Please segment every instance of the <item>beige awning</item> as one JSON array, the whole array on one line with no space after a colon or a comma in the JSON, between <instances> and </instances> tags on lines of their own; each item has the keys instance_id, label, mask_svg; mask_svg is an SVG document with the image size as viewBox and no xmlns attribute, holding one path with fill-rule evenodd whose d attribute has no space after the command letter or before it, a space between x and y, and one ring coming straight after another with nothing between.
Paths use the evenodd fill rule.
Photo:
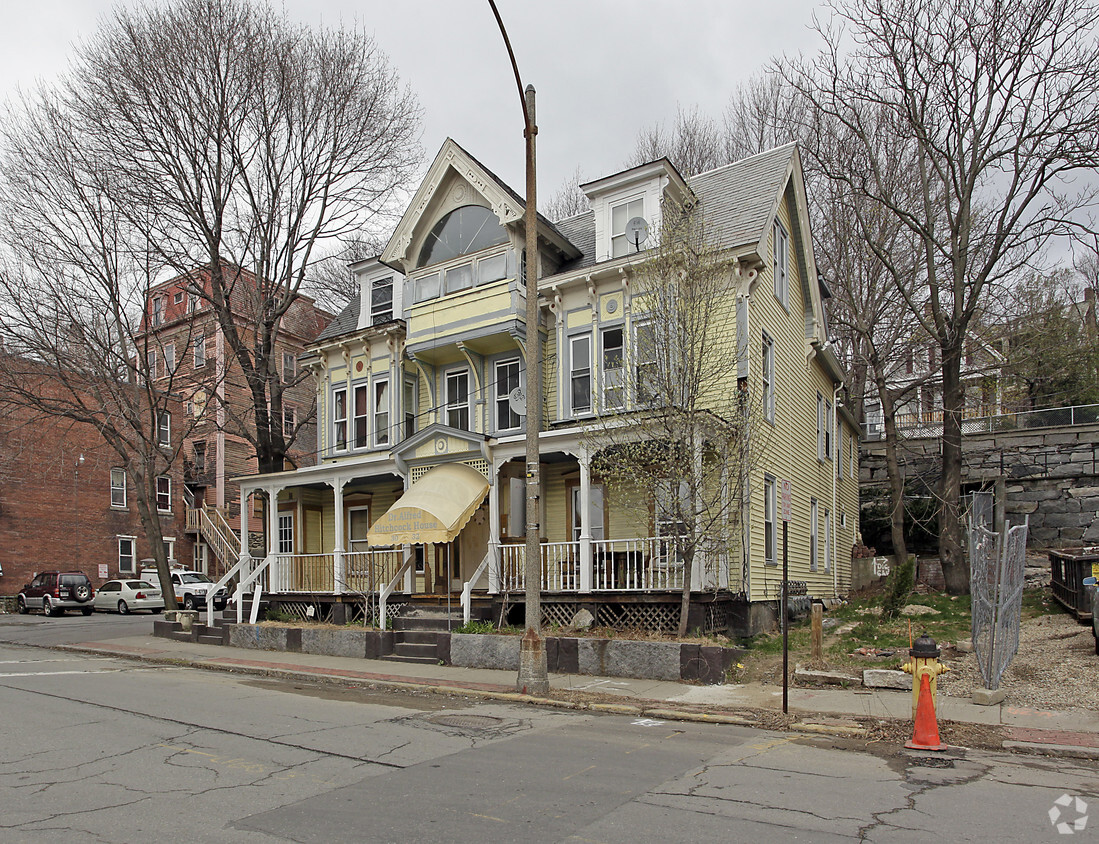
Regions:
<instances>
[{"instance_id":1,"label":"beige awning","mask_svg":"<svg viewBox=\"0 0 1099 844\"><path fill-rule=\"evenodd\" d=\"M368 533L368 544L375 546L449 542L461 531L484 499L490 487L488 480L477 470L465 464L451 463L432 468L409 488L371 528Z\"/></svg>"}]
</instances>

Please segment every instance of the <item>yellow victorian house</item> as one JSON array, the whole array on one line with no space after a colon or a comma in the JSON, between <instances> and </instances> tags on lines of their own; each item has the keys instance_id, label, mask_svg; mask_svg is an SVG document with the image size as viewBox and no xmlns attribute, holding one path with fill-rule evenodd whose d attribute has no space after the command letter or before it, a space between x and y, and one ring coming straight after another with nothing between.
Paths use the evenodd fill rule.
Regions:
<instances>
[{"instance_id":1,"label":"yellow victorian house","mask_svg":"<svg viewBox=\"0 0 1099 844\"><path fill-rule=\"evenodd\" d=\"M858 534L857 430L839 398L843 374L828 342L824 284L816 279L799 153L792 144L687 179L664 158L585 184L591 210L557 223L538 218L539 326L526 325L523 199L451 139L443 145L381 256L351 266L361 291L299 360L317 377L318 447L315 464L294 471L240 478L242 509L256 496L264 502L266 554L243 556L233 572L240 597L247 591L291 613L344 621L369 612L392 616L417 605L448 605L466 617L523 618L525 358L529 331L541 331L545 349L541 473L542 606L544 622L566 624L584 607L603 625L673 629L678 625L684 570L669 551L669 532L654 503L620 500L593 469L591 423L641 406L622 369L639 366L635 346L652 321L633 281L661 229L661 216L668 208L700 205L728 263L725 332L745 352L728 376L730 391L743 384L767 431L739 505L736 533L692 567L690 627L744 633L773 621L781 579L781 522L788 517L790 576L805 599L834 599L850 589L850 553Z\"/></svg>"}]
</instances>

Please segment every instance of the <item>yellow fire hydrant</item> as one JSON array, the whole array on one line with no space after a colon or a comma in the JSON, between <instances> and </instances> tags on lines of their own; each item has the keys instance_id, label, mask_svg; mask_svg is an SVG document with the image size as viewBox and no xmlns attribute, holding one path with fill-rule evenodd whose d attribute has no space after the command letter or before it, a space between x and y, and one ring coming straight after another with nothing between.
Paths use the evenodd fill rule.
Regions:
<instances>
[{"instance_id":1,"label":"yellow fire hydrant","mask_svg":"<svg viewBox=\"0 0 1099 844\"><path fill-rule=\"evenodd\" d=\"M928 675L932 699L937 713L937 679L938 675L948 670L948 666L939 662L941 652L934 640L925 633L916 639L909 653L911 659L902 665L902 671L913 675L912 717L915 722L917 711L922 674Z\"/></svg>"}]
</instances>

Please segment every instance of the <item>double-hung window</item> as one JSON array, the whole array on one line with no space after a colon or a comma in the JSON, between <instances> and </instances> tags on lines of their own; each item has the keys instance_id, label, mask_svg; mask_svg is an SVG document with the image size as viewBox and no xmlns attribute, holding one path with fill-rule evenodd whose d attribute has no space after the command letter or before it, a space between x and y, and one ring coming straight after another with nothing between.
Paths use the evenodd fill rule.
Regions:
<instances>
[{"instance_id":1,"label":"double-hung window","mask_svg":"<svg viewBox=\"0 0 1099 844\"><path fill-rule=\"evenodd\" d=\"M111 494L111 506L123 508L126 507L126 477L124 468L112 468L110 472Z\"/></svg>"},{"instance_id":2,"label":"double-hung window","mask_svg":"<svg viewBox=\"0 0 1099 844\"><path fill-rule=\"evenodd\" d=\"M290 384L294 382L297 376L297 359L295 353L283 351L282 356L282 380L284 384Z\"/></svg>"},{"instance_id":3,"label":"double-hung window","mask_svg":"<svg viewBox=\"0 0 1099 844\"><path fill-rule=\"evenodd\" d=\"M404 438L412 436L416 430L417 406L417 380L409 378L404 381L403 403L404 425Z\"/></svg>"},{"instance_id":4,"label":"double-hung window","mask_svg":"<svg viewBox=\"0 0 1099 844\"><path fill-rule=\"evenodd\" d=\"M810 570L814 572L818 570L818 504L817 499L812 498L810 502Z\"/></svg>"},{"instance_id":5,"label":"double-hung window","mask_svg":"<svg viewBox=\"0 0 1099 844\"><path fill-rule=\"evenodd\" d=\"M148 379L156 379L158 375L157 354L155 349L149 349L146 356Z\"/></svg>"},{"instance_id":6,"label":"double-hung window","mask_svg":"<svg viewBox=\"0 0 1099 844\"><path fill-rule=\"evenodd\" d=\"M570 360L570 384L571 410L573 414L590 412L592 403L591 376L591 335L582 335L569 338Z\"/></svg>"},{"instance_id":7,"label":"double-hung window","mask_svg":"<svg viewBox=\"0 0 1099 844\"><path fill-rule=\"evenodd\" d=\"M611 258L617 258L639 250L641 244L630 242L626 228L628 221L636 217L643 217L644 205L643 199L639 198L613 206L611 210Z\"/></svg>"},{"instance_id":8,"label":"double-hung window","mask_svg":"<svg viewBox=\"0 0 1099 844\"><path fill-rule=\"evenodd\" d=\"M445 377L445 398L446 424L453 428L470 431L469 385L469 372L465 370L456 370L447 373Z\"/></svg>"},{"instance_id":9,"label":"double-hung window","mask_svg":"<svg viewBox=\"0 0 1099 844\"><path fill-rule=\"evenodd\" d=\"M371 282L370 297L370 304L371 324L376 325L391 321L393 317L393 276L381 279L377 279Z\"/></svg>"},{"instance_id":10,"label":"double-hung window","mask_svg":"<svg viewBox=\"0 0 1099 844\"><path fill-rule=\"evenodd\" d=\"M166 375L170 376L174 374L175 370L175 344L169 343L164 346L164 355Z\"/></svg>"},{"instance_id":11,"label":"double-hung window","mask_svg":"<svg viewBox=\"0 0 1099 844\"><path fill-rule=\"evenodd\" d=\"M817 440L818 460L823 462L825 455L826 442L825 437L825 421L824 400L822 395L818 391L817 396Z\"/></svg>"},{"instance_id":12,"label":"double-hung window","mask_svg":"<svg viewBox=\"0 0 1099 844\"><path fill-rule=\"evenodd\" d=\"M164 299L158 296L153 298L152 303L151 321L153 327L158 327L162 324L164 315Z\"/></svg>"},{"instance_id":13,"label":"double-hung window","mask_svg":"<svg viewBox=\"0 0 1099 844\"><path fill-rule=\"evenodd\" d=\"M623 327L607 328L601 332L602 357L601 364L602 394L602 410L621 410L625 404L624 336Z\"/></svg>"},{"instance_id":14,"label":"double-hung window","mask_svg":"<svg viewBox=\"0 0 1099 844\"><path fill-rule=\"evenodd\" d=\"M774 342L765 331L762 336L762 367L763 414L766 421L773 424L775 420L775 365Z\"/></svg>"},{"instance_id":15,"label":"double-hung window","mask_svg":"<svg viewBox=\"0 0 1099 844\"><path fill-rule=\"evenodd\" d=\"M156 495L157 508L159 512L171 512L171 481L170 477L162 475L157 478Z\"/></svg>"},{"instance_id":16,"label":"double-hung window","mask_svg":"<svg viewBox=\"0 0 1099 844\"><path fill-rule=\"evenodd\" d=\"M167 410L158 411L157 418L157 443L161 446L169 446L171 439L171 415Z\"/></svg>"},{"instance_id":17,"label":"double-hung window","mask_svg":"<svg viewBox=\"0 0 1099 844\"><path fill-rule=\"evenodd\" d=\"M789 309L789 239L786 231L780 222L776 220L773 227L774 271L774 292L776 297L785 308Z\"/></svg>"},{"instance_id":18,"label":"double-hung window","mask_svg":"<svg viewBox=\"0 0 1099 844\"><path fill-rule=\"evenodd\" d=\"M777 500L777 479L769 475L764 476L764 560L766 565L777 565L777 537L776 528Z\"/></svg>"},{"instance_id":19,"label":"double-hung window","mask_svg":"<svg viewBox=\"0 0 1099 844\"><path fill-rule=\"evenodd\" d=\"M371 411L371 398L369 385L365 384L355 385L354 392L354 433L353 448L358 449L368 448L370 444L369 433L369 426Z\"/></svg>"},{"instance_id":20,"label":"double-hung window","mask_svg":"<svg viewBox=\"0 0 1099 844\"><path fill-rule=\"evenodd\" d=\"M823 513L823 557L824 571L830 571L831 565L831 514L829 508L825 507Z\"/></svg>"},{"instance_id":21,"label":"double-hung window","mask_svg":"<svg viewBox=\"0 0 1099 844\"><path fill-rule=\"evenodd\" d=\"M346 388L341 388L333 391L333 444L335 449L344 450L347 446L347 427L348 423L347 392Z\"/></svg>"},{"instance_id":22,"label":"double-hung window","mask_svg":"<svg viewBox=\"0 0 1099 844\"><path fill-rule=\"evenodd\" d=\"M118 570L120 574L132 574L135 570L135 559L136 555L135 542L135 537L123 536L118 536Z\"/></svg>"},{"instance_id":23,"label":"double-hung window","mask_svg":"<svg viewBox=\"0 0 1099 844\"><path fill-rule=\"evenodd\" d=\"M285 438L293 437L295 432L297 423L296 416L296 408L290 405L283 404L283 434Z\"/></svg>"},{"instance_id":24,"label":"double-hung window","mask_svg":"<svg viewBox=\"0 0 1099 844\"><path fill-rule=\"evenodd\" d=\"M657 356L655 331L651 322L644 322L635 325L633 354L635 371L635 403L639 405L649 405L654 402L657 392Z\"/></svg>"},{"instance_id":25,"label":"double-hung window","mask_svg":"<svg viewBox=\"0 0 1099 844\"><path fill-rule=\"evenodd\" d=\"M387 445L390 441L390 428L389 424L390 412L390 385L388 379L376 379L373 385L373 408L375 439L375 446Z\"/></svg>"},{"instance_id":26,"label":"double-hung window","mask_svg":"<svg viewBox=\"0 0 1099 844\"><path fill-rule=\"evenodd\" d=\"M512 409L510 399L511 392L520 386L520 368L518 358L495 362L495 377L496 431L502 431L515 429L520 427L522 421L520 416Z\"/></svg>"},{"instance_id":27,"label":"double-hung window","mask_svg":"<svg viewBox=\"0 0 1099 844\"><path fill-rule=\"evenodd\" d=\"M206 352L205 337L204 333L198 332L193 339L193 364L195 368L203 367L206 362Z\"/></svg>"},{"instance_id":28,"label":"double-hung window","mask_svg":"<svg viewBox=\"0 0 1099 844\"><path fill-rule=\"evenodd\" d=\"M831 401L825 401L824 422L824 455L825 459L832 460L832 443L831 443L833 427L833 420L832 405Z\"/></svg>"}]
</instances>

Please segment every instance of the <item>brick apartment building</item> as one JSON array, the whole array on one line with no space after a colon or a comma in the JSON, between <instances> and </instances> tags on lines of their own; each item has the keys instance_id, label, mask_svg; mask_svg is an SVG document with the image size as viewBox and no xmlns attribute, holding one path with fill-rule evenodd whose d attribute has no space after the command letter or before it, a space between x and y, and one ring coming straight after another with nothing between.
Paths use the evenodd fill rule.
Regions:
<instances>
[{"instance_id":1,"label":"brick apartment building","mask_svg":"<svg viewBox=\"0 0 1099 844\"><path fill-rule=\"evenodd\" d=\"M38 572L51 569L82 570L97 587L107 579L140 572L141 560L151 558L152 554L122 462L92 426L58 418L44 420L25 410L5 410L0 417L0 597L16 595ZM165 476L158 508L169 556L179 556L189 544L185 536L182 467L175 467Z\"/></svg>"},{"instance_id":2,"label":"brick apartment building","mask_svg":"<svg viewBox=\"0 0 1099 844\"><path fill-rule=\"evenodd\" d=\"M149 292L143 340L150 373L181 399L184 413L177 426L183 439L183 481L188 512L186 556L179 561L213 575L236 563L239 546L240 512L239 487L231 479L258 471L254 447L246 432L255 430L255 419L250 390L210 303L211 289L210 268L204 267L157 285ZM273 352L283 393L283 435L293 440L287 455L287 470L316 461L316 388L313 376L298 369L298 356L334 318L307 296L298 296L283 318ZM229 298L237 329L250 345L254 340L252 309L257 308L256 277L246 270L226 267ZM261 514L251 513L248 529L259 536L264 528Z\"/></svg>"}]
</instances>

